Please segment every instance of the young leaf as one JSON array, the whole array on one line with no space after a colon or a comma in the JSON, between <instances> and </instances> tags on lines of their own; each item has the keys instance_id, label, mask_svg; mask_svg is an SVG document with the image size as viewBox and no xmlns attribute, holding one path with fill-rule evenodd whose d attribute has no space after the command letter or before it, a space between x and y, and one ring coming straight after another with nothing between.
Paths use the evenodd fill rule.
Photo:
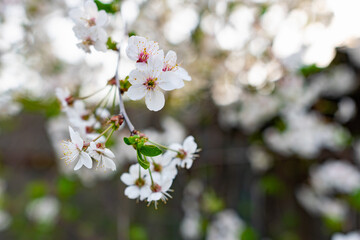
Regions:
<instances>
[{"instance_id":1,"label":"young leaf","mask_svg":"<svg viewBox=\"0 0 360 240\"><path fill-rule=\"evenodd\" d=\"M125 144L130 145L132 145L133 144L129 138L125 137L123 138L125 139L123 139L125 143Z\"/></svg>"},{"instance_id":2,"label":"young leaf","mask_svg":"<svg viewBox=\"0 0 360 240\"><path fill-rule=\"evenodd\" d=\"M143 145L140 149L140 151L143 155L151 157L157 156L161 154L162 154L162 150L157 147L154 145Z\"/></svg>"},{"instance_id":3,"label":"young leaf","mask_svg":"<svg viewBox=\"0 0 360 240\"><path fill-rule=\"evenodd\" d=\"M150 167L150 163L147 160L145 156L143 157L138 148L137 150L137 158L138 162L142 168L147 169Z\"/></svg>"}]
</instances>

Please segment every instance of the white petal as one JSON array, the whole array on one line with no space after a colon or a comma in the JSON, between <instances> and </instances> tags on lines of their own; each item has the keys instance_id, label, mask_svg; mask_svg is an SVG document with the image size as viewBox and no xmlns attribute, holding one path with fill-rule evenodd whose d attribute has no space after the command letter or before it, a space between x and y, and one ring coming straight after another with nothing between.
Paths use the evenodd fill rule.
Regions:
<instances>
[{"instance_id":1,"label":"white petal","mask_svg":"<svg viewBox=\"0 0 360 240\"><path fill-rule=\"evenodd\" d=\"M197 145L194 140L194 137L192 136L188 136L184 141L183 147L184 145L184 150L188 153L194 153L196 151Z\"/></svg>"},{"instance_id":2,"label":"white petal","mask_svg":"<svg viewBox=\"0 0 360 240\"><path fill-rule=\"evenodd\" d=\"M143 200L149 196L152 192L149 185L147 185L143 186L140 190L140 200Z\"/></svg>"},{"instance_id":3,"label":"white petal","mask_svg":"<svg viewBox=\"0 0 360 240\"><path fill-rule=\"evenodd\" d=\"M75 166L74 169L76 171L80 169L83 165L83 164L81 157Z\"/></svg>"},{"instance_id":4,"label":"white petal","mask_svg":"<svg viewBox=\"0 0 360 240\"><path fill-rule=\"evenodd\" d=\"M116 166L113 160L109 158L104 156L103 159L105 167L105 168L112 169L110 170L114 171L116 170Z\"/></svg>"},{"instance_id":5,"label":"white petal","mask_svg":"<svg viewBox=\"0 0 360 240\"><path fill-rule=\"evenodd\" d=\"M69 15L70 18L77 24L82 24L83 22L83 20L81 20L84 16L84 14L82 10L78 8L70 10Z\"/></svg>"},{"instance_id":6,"label":"white petal","mask_svg":"<svg viewBox=\"0 0 360 240\"><path fill-rule=\"evenodd\" d=\"M88 168L90 168L88 169L92 168L93 161L92 160L88 153L82 151L80 154L80 159L82 159L83 165Z\"/></svg>"},{"instance_id":7,"label":"white petal","mask_svg":"<svg viewBox=\"0 0 360 240\"><path fill-rule=\"evenodd\" d=\"M78 148L79 149L81 150L83 147L83 140L80 136L79 133L75 132L69 125L69 130L70 136L72 143L74 143Z\"/></svg>"},{"instance_id":8,"label":"white petal","mask_svg":"<svg viewBox=\"0 0 360 240\"><path fill-rule=\"evenodd\" d=\"M152 90L148 91L145 97L145 103L149 110L154 111L158 111L162 109L164 107L165 103L165 99L164 95L161 91L154 89L156 90Z\"/></svg>"},{"instance_id":9,"label":"white petal","mask_svg":"<svg viewBox=\"0 0 360 240\"><path fill-rule=\"evenodd\" d=\"M96 41L94 45L94 48L98 51L105 52L107 51L107 47L106 42L98 41Z\"/></svg>"},{"instance_id":10,"label":"white petal","mask_svg":"<svg viewBox=\"0 0 360 240\"><path fill-rule=\"evenodd\" d=\"M148 196L147 201L149 202L153 201L157 201L161 199L162 195L162 193L160 192L155 192L157 193L153 193Z\"/></svg>"},{"instance_id":11,"label":"white petal","mask_svg":"<svg viewBox=\"0 0 360 240\"><path fill-rule=\"evenodd\" d=\"M170 52L169 50L165 58L165 63L170 66L172 67L176 65L177 57L176 53L174 51L170 50Z\"/></svg>"},{"instance_id":12,"label":"white petal","mask_svg":"<svg viewBox=\"0 0 360 240\"><path fill-rule=\"evenodd\" d=\"M162 90L170 91L176 89L182 88L184 85L184 84L181 78L177 77L179 76L173 72L169 71L165 72L162 72L159 79L158 83L160 88L164 89Z\"/></svg>"},{"instance_id":13,"label":"white petal","mask_svg":"<svg viewBox=\"0 0 360 240\"><path fill-rule=\"evenodd\" d=\"M133 70L132 70L129 75L129 82L134 85L135 84L140 84L145 83L146 79L146 76L145 76L143 71L140 71L137 69Z\"/></svg>"},{"instance_id":14,"label":"white petal","mask_svg":"<svg viewBox=\"0 0 360 240\"><path fill-rule=\"evenodd\" d=\"M157 78L160 74L162 72L163 64L163 56L159 55L155 55L157 56L150 56L150 57L147 62L148 63L147 70L147 75L153 78Z\"/></svg>"},{"instance_id":15,"label":"white petal","mask_svg":"<svg viewBox=\"0 0 360 240\"><path fill-rule=\"evenodd\" d=\"M88 1L86 1L84 5L85 11L90 15L88 16L95 17L96 17L98 10L97 6L94 1L90 0Z\"/></svg>"},{"instance_id":16,"label":"white petal","mask_svg":"<svg viewBox=\"0 0 360 240\"><path fill-rule=\"evenodd\" d=\"M172 180L168 180L164 182L163 182L161 186L162 188L162 192L166 192L171 186L173 181Z\"/></svg>"},{"instance_id":17,"label":"white petal","mask_svg":"<svg viewBox=\"0 0 360 240\"><path fill-rule=\"evenodd\" d=\"M132 61L137 61L138 59L138 50L136 46L132 44L129 43L129 44L126 49L127 57L128 55L129 59L134 60ZM130 42L130 39L129 40Z\"/></svg>"},{"instance_id":18,"label":"white petal","mask_svg":"<svg viewBox=\"0 0 360 240\"><path fill-rule=\"evenodd\" d=\"M115 155L114 154L110 149L106 148L104 150L104 155L110 158L115 158Z\"/></svg>"},{"instance_id":19,"label":"white petal","mask_svg":"<svg viewBox=\"0 0 360 240\"><path fill-rule=\"evenodd\" d=\"M137 84L139 85L133 85L129 88L127 92L127 96L132 100L138 100L143 98L147 92L147 90L145 86L141 84Z\"/></svg>"},{"instance_id":20,"label":"white petal","mask_svg":"<svg viewBox=\"0 0 360 240\"><path fill-rule=\"evenodd\" d=\"M139 197L140 193L140 191L138 187L136 186L130 186L125 189L125 194L128 198L133 199L135 199Z\"/></svg>"},{"instance_id":21,"label":"white petal","mask_svg":"<svg viewBox=\"0 0 360 240\"><path fill-rule=\"evenodd\" d=\"M108 20L108 18L107 13L103 10L102 9L99 13L98 18L96 20L96 25L99 27L105 26Z\"/></svg>"},{"instance_id":22,"label":"white petal","mask_svg":"<svg viewBox=\"0 0 360 240\"><path fill-rule=\"evenodd\" d=\"M190 169L193 163L193 160L190 158L186 158L186 159L182 161L181 166L182 167L184 168L185 167L188 169Z\"/></svg>"},{"instance_id":23,"label":"white petal","mask_svg":"<svg viewBox=\"0 0 360 240\"><path fill-rule=\"evenodd\" d=\"M133 185L135 183L135 179L134 178L131 174L127 173L123 173L120 178L122 182L126 184L127 185Z\"/></svg>"},{"instance_id":24,"label":"white petal","mask_svg":"<svg viewBox=\"0 0 360 240\"><path fill-rule=\"evenodd\" d=\"M182 79L187 81L191 81L191 78L187 71L183 68L181 67L177 67L177 68L174 72Z\"/></svg>"}]
</instances>

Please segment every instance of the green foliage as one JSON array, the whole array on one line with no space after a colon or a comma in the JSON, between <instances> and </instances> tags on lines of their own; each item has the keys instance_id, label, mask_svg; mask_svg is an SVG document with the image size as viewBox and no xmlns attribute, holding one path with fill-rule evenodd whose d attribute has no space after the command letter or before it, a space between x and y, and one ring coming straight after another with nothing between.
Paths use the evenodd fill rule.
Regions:
<instances>
[{"instance_id":1,"label":"green foliage","mask_svg":"<svg viewBox=\"0 0 360 240\"><path fill-rule=\"evenodd\" d=\"M57 184L58 196L62 198L67 198L74 195L76 192L76 182L69 179L65 177L60 177L57 182Z\"/></svg>"},{"instance_id":2,"label":"green foliage","mask_svg":"<svg viewBox=\"0 0 360 240\"><path fill-rule=\"evenodd\" d=\"M162 150L157 147L154 145L143 145L140 149L140 151L143 155L151 157L154 157L159 155L162 154Z\"/></svg>"},{"instance_id":3,"label":"green foliage","mask_svg":"<svg viewBox=\"0 0 360 240\"><path fill-rule=\"evenodd\" d=\"M148 239L145 228L141 227L143 226L135 225L131 225L130 228L130 233L129 231L130 239L133 240L146 240Z\"/></svg>"},{"instance_id":4,"label":"green foliage","mask_svg":"<svg viewBox=\"0 0 360 240\"><path fill-rule=\"evenodd\" d=\"M28 197L31 199L39 198L45 196L47 192L47 186L45 182L43 181L34 181L27 185L27 187L26 192Z\"/></svg>"},{"instance_id":5,"label":"green foliage","mask_svg":"<svg viewBox=\"0 0 360 240\"><path fill-rule=\"evenodd\" d=\"M255 240L259 239L258 235L255 230L250 227L246 227L242 233L241 234L241 235L240 239L243 240Z\"/></svg>"},{"instance_id":6,"label":"green foliage","mask_svg":"<svg viewBox=\"0 0 360 240\"><path fill-rule=\"evenodd\" d=\"M270 195L279 195L283 193L285 189L285 186L280 180L277 176L273 175L269 175L265 176L261 179L260 184L261 187L264 192Z\"/></svg>"},{"instance_id":7,"label":"green foliage","mask_svg":"<svg viewBox=\"0 0 360 240\"><path fill-rule=\"evenodd\" d=\"M117 43L110 38L112 37L109 37L106 44L108 49L116 51L118 51L117 47Z\"/></svg>"},{"instance_id":8,"label":"green foliage","mask_svg":"<svg viewBox=\"0 0 360 240\"><path fill-rule=\"evenodd\" d=\"M20 98L16 100L23 106L23 111L28 112L33 112L40 113L47 117L48 118L55 117L59 115L61 111L59 101L55 98L47 99L43 100L37 99L32 99L24 97Z\"/></svg>"},{"instance_id":9,"label":"green foliage","mask_svg":"<svg viewBox=\"0 0 360 240\"><path fill-rule=\"evenodd\" d=\"M132 31L128 33L128 35L129 37L138 35L135 33L137 32Z\"/></svg>"},{"instance_id":10,"label":"green foliage","mask_svg":"<svg viewBox=\"0 0 360 240\"><path fill-rule=\"evenodd\" d=\"M223 200L217 196L213 190L205 192L205 193L203 197L203 203L202 205L205 211L211 213L215 213L220 211L224 209L225 208L225 204Z\"/></svg>"},{"instance_id":11,"label":"green foliage","mask_svg":"<svg viewBox=\"0 0 360 240\"><path fill-rule=\"evenodd\" d=\"M341 220L334 218L328 217L324 217L323 220L324 222L326 227L330 230L335 232L336 231L341 231L342 229L342 225L343 225Z\"/></svg>"},{"instance_id":12,"label":"green foliage","mask_svg":"<svg viewBox=\"0 0 360 240\"><path fill-rule=\"evenodd\" d=\"M123 93L127 91L131 86L131 83L128 81L129 77L128 75L124 80L120 80L120 87L121 93Z\"/></svg>"},{"instance_id":13,"label":"green foliage","mask_svg":"<svg viewBox=\"0 0 360 240\"><path fill-rule=\"evenodd\" d=\"M150 163L149 162L146 158L146 157L142 155L139 149L135 150L137 151L137 158L138 162L142 168L143 167L144 169L148 169L150 167Z\"/></svg>"},{"instance_id":14,"label":"green foliage","mask_svg":"<svg viewBox=\"0 0 360 240\"><path fill-rule=\"evenodd\" d=\"M320 68L315 65L317 64L314 64L310 65L302 66L299 70L300 73L305 77L309 77L309 76L322 71L323 69L324 68Z\"/></svg>"},{"instance_id":15,"label":"green foliage","mask_svg":"<svg viewBox=\"0 0 360 240\"><path fill-rule=\"evenodd\" d=\"M103 10L110 14L114 14L120 10L120 0L113 0L112 2L108 3L104 3L98 0L94 0L99 10Z\"/></svg>"},{"instance_id":16,"label":"green foliage","mask_svg":"<svg viewBox=\"0 0 360 240\"><path fill-rule=\"evenodd\" d=\"M348 200L351 206L356 209L356 210L360 212L360 189L359 189L349 196L348 195Z\"/></svg>"}]
</instances>

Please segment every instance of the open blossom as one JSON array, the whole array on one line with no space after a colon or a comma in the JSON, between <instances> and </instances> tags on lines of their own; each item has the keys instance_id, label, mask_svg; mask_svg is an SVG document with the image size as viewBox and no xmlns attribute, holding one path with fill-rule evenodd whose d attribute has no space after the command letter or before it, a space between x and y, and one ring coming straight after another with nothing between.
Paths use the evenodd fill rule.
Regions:
<instances>
[{"instance_id":1,"label":"open blossom","mask_svg":"<svg viewBox=\"0 0 360 240\"><path fill-rule=\"evenodd\" d=\"M108 36L104 28L106 25L108 20L108 16L104 10L98 11L96 4L92 1L86 1L83 8L79 8L71 10L69 14L72 19L75 23L73 30L77 38L81 40L81 43L78 43L77 46L82 49L86 52L90 53L90 46L94 46L95 50L106 52L107 48L106 44Z\"/></svg>"},{"instance_id":2,"label":"open blossom","mask_svg":"<svg viewBox=\"0 0 360 240\"><path fill-rule=\"evenodd\" d=\"M132 85L128 90L127 95L132 100L137 100L141 99L145 96L145 102L148 109L154 111L158 111L164 107L165 101L164 95L161 89L168 91L173 90L179 87L176 82L169 82L167 79L163 79L162 74L161 76L163 65L163 56L162 55L149 58L148 63L144 69L136 69L131 72L129 76L129 80Z\"/></svg>"},{"instance_id":3,"label":"open blossom","mask_svg":"<svg viewBox=\"0 0 360 240\"><path fill-rule=\"evenodd\" d=\"M121 176L121 181L128 185L128 186L125 190L125 195L131 199L136 199L140 198L140 200L143 200L149 196L149 191L147 191L148 185L149 183L150 185L150 181L151 180L147 179L147 173L139 164L135 164L129 167L129 173L123 173Z\"/></svg>"},{"instance_id":4,"label":"open blossom","mask_svg":"<svg viewBox=\"0 0 360 240\"><path fill-rule=\"evenodd\" d=\"M177 174L176 163L171 161L172 159L163 155L159 155L161 156L151 157L151 170L153 175L158 175L162 178L170 179L174 179L176 176Z\"/></svg>"},{"instance_id":5,"label":"open blossom","mask_svg":"<svg viewBox=\"0 0 360 240\"><path fill-rule=\"evenodd\" d=\"M170 50L166 55L163 67L163 78L168 79L168 81L177 83L178 88L183 88L184 84L183 80L190 81L191 81L191 78L185 69L181 67L176 64L177 58L177 56L175 52Z\"/></svg>"},{"instance_id":6,"label":"open blossom","mask_svg":"<svg viewBox=\"0 0 360 240\"><path fill-rule=\"evenodd\" d=\"M146 38L138 36L131 36L128 41L128 45L126 50L127 56L132 60L137 62L136 67L140 69L141 69L145 68L148 61L150 57L161 55L163 56L163 51L159 50L159 46L157 42L147 40Z\"/></svg>"},{"instance_id":7,"label":"open blossom","mask_svg":"<svg viewBox=\"0 0 360 240\"><path fill-rule=\"evenodd\" d=\"M153 182L147 180L148 184L150 182L145 189L145 195L148 195L146 200L150 205L153 201L155 205L155 208L157 208L157 201L161 200L164 202L166 202L168 198L171 198L171 196L168 192L172 191L170 188L172 184L173 180L167 178L163 178L159 175L153 175ZM150 176L148 176L148 179L150 179Z\"/></svg>"},{"instance_id":8,"label":"open blossom","mask_svg":"<svg viewBox=\"0 0 360 240\"><path fill-rule=\"evenodd\" d=\"M97 167L101 166L100 167L106 170L106 169L110 169L114 171L116 170L116 166L113 160L111 159L115 158L115 156L112 151L107 148L103 147L103 145L102 143L90 142L89 151L89 155L98 162L98 163Z\"/></svg>"},{"instance_id":9,"label":"open blossom","mask_svg":"<svg viewBox=\"0 0 360 240\"><path fill-rule=\"evenodd\" d=\"M60 102L61 104L62 110L65 111L68 106L72 104L74 100L70 93L68 89L56 88L55 92L56 96Z\"/></svg>"},{"instance_id":10,"label":"open blossom","mask_svg":"<svg viewBox=\"0 0 360 240\"><path fill-rule=\"evenodd\" d=\"M192 166L194 158L197 156L197 152L198 152L196 143L193 136L189 136L184 140L183 145L179 144L172 144L168 147L171 149L178 151L179 152L169 151L165 152L166 157L173 158L177 165L183 168L187 168L188 169Z\"/></svg>"},{"instance_id":11,"label":"open blossom","mask_svg":"<svg viewBox=\"0 0 360 240\"><path fill-rule=\"evenodd\" d=\"M79 169L83 166L87 167L88 169L92 168L92 160L88 153L83 149L84 145L84 140L80 137L79 133L75 132L69 125L69 130L71 141L65 141L64 144L65 152L64 150L64 155L63 159L65 159L66 164L68 164L77 160L79 160L78 161L74 168L75 171Z\"/></svg>"},{"instance_id":12,"label":"open blossom","mask_svg":"<svg viewBox=\"0 0 360 240\"><path fill-rule=\"evenodd\" d=\"M82 49L86 52L91 53L90 46L94 46L95 49L99 51L105 52L107 49L106 41L107 43L108 36L105 30L101 28L93 27L88 28L80 25L76 25L73 29L77 38L81 40L81 42L77 44L78 47Z\"/></svg>"}]
</instances>

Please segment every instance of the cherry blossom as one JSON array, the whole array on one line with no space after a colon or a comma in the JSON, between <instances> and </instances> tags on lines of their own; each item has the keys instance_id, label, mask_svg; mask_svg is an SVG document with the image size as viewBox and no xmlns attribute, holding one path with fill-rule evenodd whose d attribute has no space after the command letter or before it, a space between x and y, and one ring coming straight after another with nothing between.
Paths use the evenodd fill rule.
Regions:
<instances>
[{"instance_id":1,"label":"cherry blossom","mask_svg":"<svg viewBox=\"0 0 360 240\"><path fill-rule=\"evenodd\" d=\"M74 168L75 171L79 169L83 166L87 167L88 169L92 168L92 160L88 153L83 149L84 145L84 140L80 137L79 133L75 132L69 125L69 130L71 141L65 141L63 145L65 149L63 158L67 164L74 162L74 161L78 160Z\"/></svg>"},{"instance_id":2,"label":"cherry blossom","mask_svg":"<svg viewBox=\"0 0 360 240\"><path fill-rule=\"evenodd\" d=\"M178 152L170 151L170 150L165 153L166 157L174 158L174 160L178 166L189 169L192 166L194 158L198 155L196 154L199 150L197 149L197 145L195 141L193 136L189 136L184 140L183 145L175 143L170 145L169 148L170 149L176 150Z\"/></svg>"},{"instance_id":3,"label":"cherry blossom","mask_svg":"<svg viewBox=\"0 0 360 240\"><path fill-rule=\"evenodd\" d=\"M183 88L184 84L183 80L190 81L191 81L191 78L185 69L176 64L177 59L177 55L174 51L170 50L167 54L165 58L163 69L163 78L167 79L171 82L176 82L178 86L178 88Z\"/></svg>"},{"instance_id":4,"label":"cherry blossom","mask_svg":"<svg viewBox=\"0 0 360 240\"><path fill-rule=\"evenodd\" d=\"M151 57L160 55L163 56L163 51L159 50L159 46L157 42L151 41L146 39L146 38L138 36L133 36L129 38L128 43L126 50L127 55L131 60L136 61L136 67L140 69L141 69L145 68L147 63L150 58Z\"/></svg>"},{"instance_id":5,"label":"cherry blossom","mask_svg":"<svg viewBox=\"0 0 360 240\"><path fill-rule=\"evenodd\" d=\"M89 0L84 3L84 7L80 8L72 9L69 13L70 18L77 24L75 25L81 25L85 27L89 27L89 28L94 26L99 27L103 27L107 25L108 19L107 13L103 10L98 11L98 9L96 5L92 0Z\"/></svg>"},{"instance_id":6,"label":"cherry blossom","mask_svg":"<svg viewBox=\"0 0 360 240\"><path fill-rule=\"evenodd\" d=\"M125 195L131 199L138 199L143 200L149 196L150 192L147 190L148 186L147 172L138 164L135 164L129 167L129 173L123 173L121 176L121 181L125 183L125 184L129 186L125 189Z\"/></svg>"},{"instance_id":7,"label":"cherry blossom","mask_svg":"<svg viewBox=\"0 0 360 240\"><path fill-rule=\"evenodd\" d=\"M168 178L161 178L160 175L153 175L153 182L152 180L150 185L149 183L145 189L145 195L148 195L146 199L149 205L153 202L154 202L155 206L156 209L157 207L157 201L161 200L164 202L166 202L168 198L171 198L171 196L168 192L172 191L170 188L172 184L173 180ZM148 176L149 179L152 176Z\"/></svg>"},{"instance_id":8,"label":"cherry blossom","mask_svg":"<svg viewBox=\"0 0 360 240\"><path fill-rule=\"evenodd\" d=\"M97 167L101 166L100 167L106 170L106 169L110 169L114 171L116 170L116 166L113 160L111 159L115 158L115 156L112 151L107 148L106 149L102 143L90 142L89 151L89 155L98 162L98 163Z\"/></svg>"},{"instance_id":9,"label":"cherry blossom","mask_svg":"<svg viewBox=\"0 0 360 240\"><path fill-rule=\"evenodd\" d=\"M164 79L162 74L163 62L163 56L161 55L149 58L148 63L144 69L136 69L131 72L129 76L129 82L133 85L128 89L127 96L132 100L137 100L141 99L145 96L145 103L149 110L154 111L159 111L164 107L165 101L164 95L161 89L167 91L173 90L179 87L179 84L174 82L169 82L169 79Z\"/></svg>"}]
</instances>

